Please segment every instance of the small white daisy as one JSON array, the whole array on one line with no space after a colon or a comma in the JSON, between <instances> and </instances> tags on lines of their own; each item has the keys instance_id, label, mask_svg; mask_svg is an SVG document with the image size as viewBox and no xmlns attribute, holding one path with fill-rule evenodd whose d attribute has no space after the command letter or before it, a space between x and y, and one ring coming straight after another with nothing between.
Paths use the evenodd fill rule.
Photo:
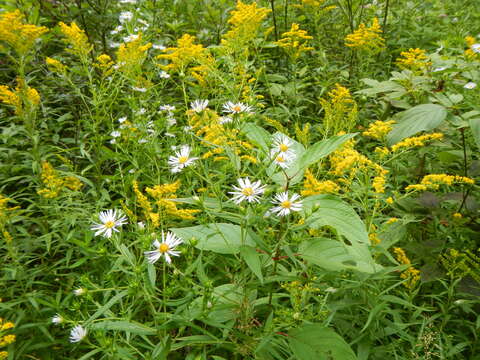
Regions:
<instances>
[{"instance_id":1,"label":"small white daisy","mask_svg":"<svg viewBox=\"0 0 480 360\"><path fill-rule=\"evenodd\" d=\"M169 137L173 137L172 138L176 137L176 135L172 133L168 132L165 132L164 135Z\"/></svg>"},{"instance_id":2,"label":"small white daisy","mask_svg":"<svg viewBox=\"0 0 480 360\"><path fill-rule=\"evenodd\" d=\"M71 330L70 335L70 342L72 343L76 343L81 341L87 334L87 330L83 327L81 325L77 325Z\"/></svg>"},{"instance_id":3,"label":"small white daisy","mask_svg":"<svg viewBox=\"0 0 480 360\"><path fill-rule=\"evenodd\" d=\"M173 117L167 117L167 125L170 127L176 124L177 124L177 120Z\"/></svg>"},{"instance_id":4,"label":"small white daisy","mask_svg":"<svg viewBox=\"0 0 480 360\"><path fill-rule=\"evenodd\" d=\"M280 153L292 152L293 151L292 147L294 143L293 140L282 134L276 134L278 135L274 136L273 143L272 145L275 152Z\"/></svg>"},{"instance_id":5,"label":"small white daisy","mask_svg":"<svg viewBox=\"0 0 480 360\"><path fill-rule=\"evenodd\" d=\"M153 49L162 51L166 49L166 47L160 44L153 44L152 47Z\"/></svg>"},{"instance_id":6,"label":"small white daisy","mask_svg":"<svg viewBox=\"0 0 480 360\"><path fill-rule=\"evenodd\" d=\"M110 133L110 137L111 136L114 138L120 137L121 135L122 134L118 131L113 131Z\"/></svg>"},{"instance_id":7,"label":"small white daisy","mask_svg":"<svg viewBox=\"0 0 480 360\"><path fill-rule=\"evenodd\" d=\"M192 110L197 113L199 113L203 111L207 108L209 101L210 100L196 100L190 103L191 110Z\"/></svg>"},{"instance_id":8,"label":"small white daisy","mask_svg":"<svg viewBox=\"0 0 480 360\"><path fill-rule=\"evenodd\" d=\"M166 237L162 230L162 237L160 243L156 238L153 242L152 245L156 250L143 252L144 254L150 264L152 264L159 260L162 255L164 256L167 263L171 263L171 256L179 256L180 252L174 250L179 245L183 243L183 240L171 232L167 232Z\"/></svg>"},{"instance_id":9,"label":"small white daisy","mask_svg":"<svg viewBox=\"0 0 480 360\"><path fill-rule=\"evenodd\" d=\"M160 71L159 75L160 77L161 78L166 79L170 78L170 74L168 74L168 73L164 71Z\"/></svg>"},{"instance_id":10,"label":"small white daisy","mask_svg":"<svg viewBox=\"0 0 480 360\"><path fill-rule=\"evenodd\" d=\"M116 138L114 138L110 140L109 143L112 144L116 144L117 143Z\"/></svg>"},{"instance_id":11,"label":"small white daisy","mask_svg":"<svg viewBox=\"0 0 480 360\"><path fill-rule=\"evenodd\" d=\"M228 103L223 104L223 112L234 114L243 113L251 113L253 108L251 106L244 104L240 102L238 103L234 103L230 101L226 102Z\"/></svg>"},{"instance_id":12,"label":"small white daisy","mask_svg":"<svg viewBox=\"0 0 480 360\"><path fill-rule=\"evenodd\" d=\"M469 82L465 84L464 87L465 89L469 89L469 90L473 89L477 87L477 84L473 82Z\"/></svg>"},{"instance_id":13,"label":"small white daisy","mask_svg":"<svg viewBox=\"0 0 480 360\"><path fill-rule=\"evenodd\" d=\"M142 138L138 140L139 145L140 144L143 144L148 143L148 140L144 138Z\"/></svg>"},{"instance_id":14,"label":"small white daisy","mask_svg":"<svg viewBox=\"0 0 480 360\"><path fill-rule=\"evenodd\" d=\"M171 173L179 173L182 169L192 165L194 161L198 159L197 157L190 157L190 153L191 149L188 145L184 145L180 147L180 150L176 151L175 156L170 156L168 162L171 168Z\"/></svg>"},{"instance_id":15,"label":"small white daisy","mask_svg":"<svg viewBox=\"0 0 480 360\"><path fill-rule=\"evenodd\" d=\"M138 87L132 86L132 88L135 92L136 91L144 93L148 90L147 89L142 87Z\"/></svg>"},{"instance_id":16,"label":"small white daisy","mask_svg":"<svg viewBox=\"0 0 480 360\"><path fill-rule=\"evenodd\" d=\"M122 4L136 4L137 0L120 0L118 1Z\"/></svg>"},{"instance_id":17,"label":"small white daisy","mask_svg":"<svg viewBox=\"0 0 480 360\"><path fill-rule=\"evenodd\" d=\"M64 320L64 318L60 315L57 313L56 315L52 317L51 322L54 324L61 324Z\"/></svg>"},{"instance_id":18,"label":"small white daisy","mask_svg":"<svg viewBox=\"0 0 480 360\"><path fill-rule=\"evenodd\" d=\"M84 288L78 288L73 291L73 292L75 296L80 296L86 293L86 289Z\"/></svg>"},{"instance_id":19,"label":"small white daisy","mask_svg":"<svg viewBox=\"0 0 480 360\"><path fill-rule=\"evenodd\" d=\"M223 116L218 119L220 124L222 124L231 123L233 120L233 118L229 116Z\"/></svg>"},{"instance_id":20,"label":"small white daisy","mask_svg":"<svg viewBox=\"0 0 480 360\"><path fill-rule=\"evenodd\" d=\"M145 229L145 223L141 221L139 222L137 222L137 224L138 228L142 230Z\"/></svg>"},{"instance_id":21,"label":"small white daisy","mask_svg":"<svg viewBox=\"0 0 480 360\"><path fill-rule=\"evenodd\" d=\"M476 53L480 53L480 43L476 43L472 45L470 46L472 47L470 47L472 51Z\"/></svg>"},{"instance_id":22,"label":"small white daisy","mask_svg":"<svg viewBox=\"0 0 480 360\"><path fill-rule=\"evenodd\" d=\"M117 26L114 30L110 31L110 34L114 35L118 33L124 29L122 25L118 25L120 26Z\"/></svg>"},{"instance_id":23,"label":"small white daisy","mask_svg":"<svg viewBox=\"0 0 480 360\"><path fill-rule=\"evenodd\" d=\"M109 42L109 47L112 48L116 48L120 47L121 44L117 42L111 42L110 44ZM117 64L113 66L114 69L118 69L119 68L121 64Z\"/></svg>"},{"instance_id":24,"label":"small white daisy","mask_svg":"<svg viewBox=\"0 0 480 360\"><path fill-rule=\"evenodd\" d=\"M293 151L281 152L276 151L276 149L272 149L271 152L271 156L273 160L273 163L279 166L283 169L286 169L295 161L296 157L295 153Z\"/></svg>"},{"instance_id":25,"label":"small white daisy","mask_svg":"<svg viewBox=\"0 0 480 360\"><path fill-rule=\"evenodd\" d=\"M136 113L138 115L142 115L146 113L148 111L144 108L139 109Z\"/></svg>"},{"instance_id":26,"label":"small white daisy","mask_svg":"<svg viewBox=\"0 0 480 360\"><path fill-rule=\"evenodd\" d=\"M124 23L132 20L133 16L133 13L129 11L125 11L127 12L121 12L119 16L119 19L120 23Z\"/></svg>"},{"instance_id":27,"label":"small white daisy","mask_svg":"<svg viewBox=\"0 0 480 360\"><path fill-rule=\"evenodd\" d=\"M300 195L294 193L289 199L288 191L281 193L276 195L271 203L278 206L271 208L271 212L279 215L280 216L285 216L289 214L293 211L296 212L302 210L302 201L297 199L300 199Z\"/></svg>"},{"instance_id":28,"label":"small white daisy","mask_svg":"<svg viewBox=\"0 0 480 360\"><path fill-rule=\"evenodd\" d=\"M131 34L131 35L124 37L123 36L123 40L125 43L132 42L138 40L139 36L138 34Z\"/></svg>"},{"instance_id":29,"label":"small white daisy","mask_svg":"<svg viewBox=\"0 0 480 360\"><path fill-rule=\"evenodd\" d=\"M166 105L161 105L159 108L160 111L166 111L171 112L175 110L176 108L176 107L171 105L165 104Z\"/></svg>"},{"instance_id":30,"label":"small white daisy","mask_svg":"<svg viewBox=\"0 0 480 360\"><path fill-rule=\"evenodd\" d=\"M110 210L100 212L99 217L100 223L95 223L90 229L96 231L95 236L101 235L109 239L112 235L113 231L118 232L120 231L117 228L127 223L127 219L120 211L109 209Z\"/></svg>"},{"instance_id":31,"label":"small white daisy","mask_svg":"<svg viewBox=\"0 0 480 360\"><path fill-rule=\"evenodd\" d=\"M261 184L260 180L252 183L248 177L246 178L240 178L237 180L240 187L233 186L234 191L228 193L234 195L232 199L236 204L240 204L242 201L246 200L251 203L252 202L259 202L259 198L265 190L266 186Z\"/></svg>"},{"instance_id":32,"label":"small white daisy","mask_svg":"<svg viewBox=\"0 0 480 360\"><path fill-rule=\"evenodd\" d=\"M121 123L125 122L127 119L127 117L122 117L118 119L118 122Z\"/></svg>"}]
</instances>

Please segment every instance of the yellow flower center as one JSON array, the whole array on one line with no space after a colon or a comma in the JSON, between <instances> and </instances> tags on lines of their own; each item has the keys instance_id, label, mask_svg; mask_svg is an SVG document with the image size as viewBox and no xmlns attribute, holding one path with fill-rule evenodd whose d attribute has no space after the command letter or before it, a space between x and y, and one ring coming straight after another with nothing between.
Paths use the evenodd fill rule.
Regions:
<instances>
[{"instance_id":1,"label":"yellow flower center","mask_svg":"<svg viewBox=\"0 0 480 360\"><path fill-rule=\"evenodd\" d=\"M279 145L279 148L281 152L286 152L289 148L288 146L282 143L282 144Z\"/></svg>"},{"instance_id":2,"label":"yellow flower center","mask_svg":"<svg viewBox=\"0 0 480 360\"><path fill-rule=\"evenodd\" d=\"M254 193L253 189L251 187L247 187L242 190L242 194L246 196L252 196Z\"/></svg>"},{"instance_id":3,"label":"yellow flower center","mask_svg":"<svg viewBox=\"0 0 480 360\"><path fill-rule=\"evenodd\" d=\"M164 243L162 243L159 247L159 252L164 253L166 253L169 249L169 248L168 244Z\"/></svg>"},{"instance_id":4,"label":"yellow flower center","mask_svg":"<svg viewBox=\"0 0 480 360\"><path fill-rule=\"evenodd\" d=\"M179 157L178 161L180 164L184 164L188 161L188 157L184 156L180 157Z\"/></svg>"},{"instance_id":5,"label":"yellow flower center","mask_svg":"<svg viewBox=\"0 0 480 360\"><path fill-rule=\"evenodd\" d=\"M276 159L276 161L281 163L284 162L285 162L285 158L281 156L278 156Z\"/></svg>"},{"instance_id":6,"label":"yellow flower center","mask_svg":"<svg viewBox=\"0 0 480 360\"><path fill-rule=\"evenodd\" d=\"M115 224L113 221L108 221L104 223L104 226L107 228L113 228Z\"/></svg>"},{"instance_id":7,"label":"yellow flower center","mask_svg":"<svg viewBox=\"0 0 480 360\"><path fill-rule=\"evenodd\" d=\"M287 201L283 201L280 205L281 205L281 207L288 209L291 207L292 203L290 201L286 200Z\"/></svg>"},{"instance_id":8,"label":"yellow flower center","mask_svg":"<svg viewBox=\"0 0 480 360\"><path fill-rule=\"evenodd\" d=\"M233 109L235 112L240 112L241 111L241 107L237 105L238 106L234 106Z\"/></svg>"}]
</instances>

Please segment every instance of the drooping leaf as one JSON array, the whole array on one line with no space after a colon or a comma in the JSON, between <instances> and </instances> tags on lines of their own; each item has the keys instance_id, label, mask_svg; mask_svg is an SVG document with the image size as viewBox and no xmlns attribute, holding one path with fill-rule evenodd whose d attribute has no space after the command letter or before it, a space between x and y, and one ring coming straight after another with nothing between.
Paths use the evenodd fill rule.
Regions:
<instances>
[{"instance_id":1,"label":"drooping leaf","mask_svg":"<svg viewBox=\"0 0 480 360\"><path fill-rule=\"evenodd\" d=\"M299 167L305 169L309 166L317 162L321 159L327 156L334 151L340 146L347 141L356 136L356 132L352 134L348 134L336 136L320 141L308 148L299 160Z\"/></svg>"},{"instance_id":2,"label":"drooping leaf","mask_svg":"<svg viewBox=\"0 0 480 360\"><path fill-rule=\"evenodd\" d=\"M153 335L158 332L154 329L139 323L124 320L116 321L108 320L102 321L96 322L90 325L88 329L95 330L102 330L106 331L110 330L123 331L135 334L142 335Z\"/></svg>"},{"instance_id":3,"label":"drooping leaf","mask_svg":"<svg viewBox=\"0 0 480 360\"><path fill-rule=\"evenodd\" d=\"M255 243L245 229L242 235L241 226L225 223L213 223L209 224L183 228L177 228L169 229L184 240L187 241L193 238L197 240L195 247L201 250L207 250L224 254L232 254L240 252L240 246L244 245L255 246Z\"/></svg>"},{"instance_id":4,"label":"drooping leaf","mask_svg":"<svg viewBox=\"0 0 480 360\"><path fill-rule=\"evenodd\" d=\"M429 131L439 126L443 122L447 115L446 107L436 104L422 104L397 114L397 124L395 124L390 132L387 136L388 145L392 145L406 138L414 135L422 131Z\"/></svg>"},{"instance_id":5,"label":"drooping leaf","mask_svg":"<svg viewBox=\"0 0 480 360\"><path fill-rule=\"evenodd\" d=\"M254 247L244 245L240 247L240 253L242 257L245 261L250 269L259 279L262 284L263 282L263 277L262 273L261 266L260 254L256 251Z\"/></svg>"},{"instance_id":6,"label":"drooping leaf","mask_svg":"<svg viewBox=\"0 0 480 360\"><path fill-rule=\"evenodd\" d=\"M326 360L330 359L353 360L357 359L355 354L345 340L333 330L318 324L308 324L292 330L289 333L289 344L296 360Z\"/></svg>"}]
</instances>

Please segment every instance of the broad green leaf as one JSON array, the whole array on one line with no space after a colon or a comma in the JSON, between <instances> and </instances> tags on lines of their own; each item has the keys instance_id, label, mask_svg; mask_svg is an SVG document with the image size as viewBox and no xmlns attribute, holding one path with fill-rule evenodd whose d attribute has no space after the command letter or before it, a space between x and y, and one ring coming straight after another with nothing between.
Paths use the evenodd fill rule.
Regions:
<instances>
[{"instance_id":1,"label":"broad green leaf","mask_svg":"<svg viewBox=\"0 0 480 360\"><path fill-rule=\"evenodd\" d=\"M469 120L471 130L476 143L480 150L480 118L474 118Z\"/></svg>"},{"instance_id":2,"label":"broad green leaf","mask_svg":"<svg viewBox=\"0 0 480 360\"><path fill-rule=\"evenodd\" d=\"M247 137L250 140L259 146L265 151L269 151L268 150L271 140L271 136L266 130L259 126L253 123L247 123L242 126L242 131Z\"/></svg>"},{"instance_id":3,"label":"broad green leaf","mask_svg":"<svg viewBox=\"0 0 480 360\"><path fill-rule=\"evenodd\" d=\"M446 107L436 104L422 104L397 114L397 124L394 125L393 128L387 136L388 145L392 145L406 138L414 135L422 131L429 131L439 126L443 122L447 115Z\"/></svg>"},{"instance_id":4,"label":"broad green leaf","mask_svg":"<svg viewBox=\"0 0 480 360\"><path fill-rule=\"evenodd\" d=\"M355 354L350 347L341 336L331 329L318 324L308 324L300 327L289 332L289 344L296 360L328 360L330 359L353 360L357 359Z\"/></svg>"},{"instance_id":5,"label":"broad green leaf","mask_svg":"<svg viewBox=\"0 0 480 360\"><path fill-rule=\"evenodd\" d=\"M340 146L347 141L356 136L356 133L352 134L348 134L337 136L332 137L318 142L306 150L299 160L299 167L304 169L313 164L317 162L334 151Z\"/></svg>"},{"instance_id":6,"label":"broad green leaf","mask_svg":"<svg viewBox=\"0 0 480 360\"><path fill-rule=\"evenodd\" d=\"M327 270L333 271L350 270L354 270L367 273L373 273L375 268L372 264L371 259L365 260L357 256L350 251L351 246L342 243L342 242L335 240L323 238L315 238L304 241L300 244L299 249L300 256L305 260L311 263L319 266Z\"/></svg>"},{"instance_id":7,"label":"broad green leaf","mask_svg":"<svg viewBox=\"0 0 480 360\"><path fill-rule=\"evenodd\" d=\"M261 268L260 254L256 251L254 247L248 246L241 246L240 249L240 253L243 259L244 259L248 266L251 270L259 279L262 284L263 284L263 277L262 273Z\"/></svg>"},{"instance_id":8,"label":"broad green leaf","mask_svg":"<svg viewBox=\"0 0 480 360\"><path fill-rule=\"evenodd\" d=\"M348 240L349 244L345 243L341 244L355 263L351 262L346 258L342 258L340 249L329 248L329 251L333 251L338 256L341 266L346 267L355 268L359 271L373 273L382 267L373 261L369 248L369 239L365 225L353 208L335 196L329 195L316 195L305 198L303 202L304 206L303 212L308 218L308 223L311 228L319 228L325 226L329 226L334 228L338 234L344 237ZM324 244L327 248L333 244Z\"/></svg>"},{"instance_id":9,"label":"broad green leaf","mask_svg":"<svg viewBox=\"0 0 480 360\"><path fill-rule=\"evenodd\" d=\"M225 223L212 223L209 224L183 228L177 228L169 229L184 240L187 241L193 238L197 240L195 247L201 250L207 250L224 254L232 254L240 252L240 246L244 245L255 246L255 243L246 230L242 235L241 226Z\"/></svg>"},{"instance_id":10,"label":"broad green leaf","mask_svg":"<svg viewBox=\"0 0 480 360\"><path fill-rule=\"evenodd\" d=\"M89 326L89 330L100 330L109 331L107 330L123 331L135 334L142 335L153 335L158 332L154 329L139 323L123 320L119 321L105 320L106 321L95 322Z\"/></svg>"}]
</instances>

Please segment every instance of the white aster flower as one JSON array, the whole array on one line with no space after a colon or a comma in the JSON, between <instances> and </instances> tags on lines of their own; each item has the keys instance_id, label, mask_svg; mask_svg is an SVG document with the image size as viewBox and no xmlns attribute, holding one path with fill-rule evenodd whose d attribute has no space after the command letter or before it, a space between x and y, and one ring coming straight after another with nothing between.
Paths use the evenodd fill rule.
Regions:
<instances>
[{"instance_id":1,"label":"white aster flower","mask_svg":"<svg viewBox=\"0 0 480 360\"><path fill-rule=\"evenodd\" d=\"M477 84L473 82L469 82L465 84L464 87L465 89L469 89L470 90L476 88Z\"/></svg>"},{"instance_id":2,"label":"white aster flower","mask_svg":"<svg viewBox=\"0 0 480 360\"><path fill-rule=\"evenodd\" d=\"M168 162L171 168L171 173L179 173L182 169L192 165L194 161L198 159L197 157L190 157L190 153L191 149L188 145L182 145L180 150L176 151L175 156L170 156Z\"/></svg>"},{"instance_id":3,"label":"white aster flower","mask_svg":"<svg viewBox=\"0 0 480 360\"><path fill-rule=\"evenodd\" d=\"M136 91L144 93L148 90L147 89L142 87L138 87L132 86L132 88L135 92Z\"/></svg>"},{"instance_id":4,"label":"white aster flower","mask_svg":"<svg viewBox=\"0 0 480 360\"><path fill-rule=\"evenodd\" d=\"M167 125L170 127L176 124L177 122L177 120L173 117L167 117Z\"/></svg>"},{"instance_id":5,"label":"white aster flower","mask_svg":"<svg viewBox=\"0 0 480 360\"><path fill-rule=\"evenodd\" d=\"M285 216L289 214L293 211L296 212L302 210L302 201L297 199L300 199L300 195L294 193L290 198L287 190L286 192L281 193L276 195L271 203L278 205L272 208L271 207L271 212L279 215L280 216Z\"/></svg>"},{"instance_id":6,"label":"white aster flower","mask_svg":"<svg viewBox=\"0 0 480 360\"><path fill-rule=\"evenodd\" d=\"M169 137L173 137L172 138L176 137L176 135L172 133L168 132L165 132L164 135Z\"/></svg>"},{"instance_id":7,"label":"white aster flower","mask_svg":"<svg viewBox=\"0 0 480 360\"><path fill-rule=\"evenodd\" d=\"M174 249L179 245L183 243L183 240L171 232L167 232L166 237L164 232L162 230L162 237L160 243L156 238L153 242L152 245L156 250L143 252L144 254L150 264L152 264L159 260L162 255L164 256L167 263L171 263L171 256L179 256L180 253Z\"/></svg>"},{"instance_id":8,"label":"white aster flower","mask_svg":"<svg viewBox=\"0 0 480 360\"><path fill-rule=\"evenodd\" d=\"M171 112L175 110L176 108L176 107L171 105L165 104L166 105L161 105L159 108L160 111L166 111Z\"/></svg>"},{"instance_id":9,"label":"white aster flower","mask_svg":"<svg viewBox=\"0 0 480 360\"><path fill-rule=\"evenodd\" d=\"M192 102L191 102L190 106L193 111L197 113L199 113L203 111L207 108L209 101L210 100L196 100Z\"/></svg>"},{"instance_id":10,"label":"white aster flower","mask_svg":"<svg viewBox=\"0 0 480 360\"><path fill-rule=\"evenodd\" d=\"M119 0L119 3L124 4L136 4L137 0Z\"/></svg>"},{"instance_id":11,"label":"white aster flower","mask_svg":"<svg viewBox=\"0 0 480 360\"><path fill-rule=\"evenodd\" d=\"M144 108L139 109L136 113L138 115L142 115L146 113L148 111Z\"/></svg>"},{"instance_id":12,"label":"white aster flower","mask_svg":"<svg viewBox=\"0 0 480 360\"><path fill-rule=\"evenodd\" d=\"M433 72L438 72L443 71L447 69L447 67L446 67L440 66L442 67L438 67L434 69L433 68Z\"/></svg>"},{"instance_id":13,"label":"white aster flower","mask_svg":"<svg viewBox=\"0 0 480 360\"><path fill-rule=\"evenodd\" d=\"M278 134L274 137L272 147L273 145L273 149L276 153L280 153L293 152L293 151L292 147L294 143L293 140L282 134Z\"/></svg>"},{"instance_id":14,"label":"white aster flower","mask_svg":"<svg viewBox=\"0 0 480 360\"><path fill-rule=\"evenodd\" d=\"M170 78L170 74L168 74L168 73L164 71L160 71L159 75L161 79L162 78L166 79Z\"/></svg>"},{"instance_id":15,"label":"white aster flower","mask_svg":"<svg viewBox=\"0 0 480 360\"><path fill-rule=\"evenodd\" d=\"M144 138L142 138L138 140L139 145L140 144L143 144L148 143L148 140Z\"/></svg>"},{"instance_id":16,"label":"white aster flower","mask_svg":"<svg viewBox=\"0 0 480 360\"><path fill-rule=\"evenodd\" d=\"M117 143L116 138L114 138L110 140L109 143L112 144L116 144Z\"/></svg>"},{"instance_id":17,"label":"white aster flower","mask_svg":"<svg viewBox=\"0 0 480 360\"><path fill-rule=\"evenodd\" d=\"M78 288L73 291L73 292L75 296L80 296L85 294L86 293L86 289L84 288Z\"/></svg>"},{"instance_id":18,"label":"white aster flower","mask_svg":"<svg viewBox=\"0 0 480 360\"><path fill-rule=\"evenodd\" d=\"M265 190L266 186L261 184L260 180L252 183L248 177L246 178L241 178L237 180L240 187L234 186L233 185L234 191L228 193L234 195L232 199L236 204L240 204L242 201L246 200L251 203L252 202L259 202L259 198Z\"/></svg>"},{"instance_id":19,"label":"white aster flower","mask_svg":"<svg viewBox=\"0 0 480 360\"><path fill-rule=\"evenodd\" d=\"M83 327L81 325L77 325L71 330L70 335L70 342L72 343L76 343L81 341L87 334L87 330Z\"/></svg>"},{"instance_id":20,"label":"white aster flower","mask_svg":"<svg viewBox=\"0 0 480 360\"><path fill-rule=\"evenodd\" d=\"M113 231L118 232L120 231L117 228L127 223L127 218L120 211L116 210L108 209L110 210L103 211L99 213L99 217L100 223L95 223L90 229L96 231L95 236L101 235L109 239L112 235Z\"/></svg>"},{"instance_id":21,"label":"white aster flower","mask_svg":"<svg viewBox=\"0 0 480 360\"><path fill-rule=\"evenodd\" d=\"M271 149L271 156L273 160L273 163L279 166L283 169L286 169L295 161L296 157L295 152L292 150L285 152L279 152L275 149Z\"/></svg>"},{"instance_id":22,"label":"white aster flower","mask_svg":"<svg viewBox=\"0 0 480 360\"><path fill-rule=\"evenodd\" d=\"M472 47L470 47L472 51L476 53L480 53L480 43L476 43L472 45L470 46Z\"/></svg>"},{"instance_id":23,"label":"white aster flower","mask_svg":"<svg viewBox=\"0 0 480 360\"><path fill-rule=\"evenodd\" d=\"M156 50L160 50L162 51L166 49L166 47L160 44L154 44L153 43L152 48Z\"/></svg>"},{"instance_id":24,"label":"white aster flower","mask_svg":"<svg viewBox=\"0 0 480 360\"><path fill-rule=\"evenodd\" d=\"M121 123L125 122L127 119L127 117L122 117L118 119L118 122Z\"/></svg>"},{"instance_id":25,"label":"white aster flower","mask_svg":"<svg viewBox=\"0 0 480 360\"><path fill-rule=\"evenodd\" d=\"M220 124L222 124L231 123L233 120L233 118L229 116L223 116L218 119Z\"/></svg>"},{"instance_id":26,"label":"white aster flower","mask_svg":"<svg viewBox=\"0 0 480 360\"><path fill-rule=\"evenodd\" d=\"M123 36L123 41L126 43L136 41L139 37L139 35L137 34L131 34L131 35L124 37Z\"/></svg>"},{"instance_id":27,"label":"white aster flower","mask_svg":"<svg viewBox=\"0 0 480 360\"><path fill-rule=\"evenodd\" d=\"M119 16L119 19L120 23L124 23L132 20L133 16L133 13L129 11L125 11L127 12L121 12Z\"/></svg>"},{"instance_id":28,"label":"white aster flower","mask_svg":"<svg viewBox=\"0 0 480 360\"><path fill-rule=\"evenodd\" d=\"M116 138L121 136L121 133L118 131L113 131L109 134L114 138Z\"/></svg>"},{"instance_id":29,"label":"white aster flower","mask_svg":"<svg viewBox=\"0 0 480 360\"><path fill-rule=\"evenodd\" d=\"M244 104L240 102L238 103L234 103L230 101L229 101L223 105L223 111L227 113L235 114L242 113L251 113L253 108L251 106Z\"/></svg>"},{"instance_id":30,"label":"white aster flower","mask_svg":"<svg viewBox=\"0 0 480 360\"><path fill-rule=\"evenodd\" d=\"M51 322L54 324L61 324L64 320L64 318L60 315L57 313L56 315L52 317Z\"/></svg>"},{"instance_id":31,"label":"white aster flower","mask_svg":"<svg viewBox=\"0 0 480 360\"><path fill-rule=\"evenodd\" d=\"M121 44L117 42L111 42L110 44L109 42L109 47L113 48L117 48L120 47ZM119 68L119 64L115 64L117 65L114 65L114 69L118 69Z\"/></svg>"}]
</instances>

